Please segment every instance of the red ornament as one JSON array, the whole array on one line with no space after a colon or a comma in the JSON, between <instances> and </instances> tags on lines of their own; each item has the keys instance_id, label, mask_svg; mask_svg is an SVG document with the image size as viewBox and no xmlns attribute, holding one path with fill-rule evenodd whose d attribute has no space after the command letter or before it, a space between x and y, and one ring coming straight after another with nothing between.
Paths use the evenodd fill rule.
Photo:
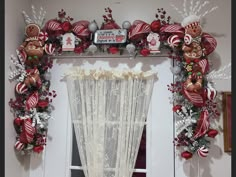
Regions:
<instances>
[{"instance_id":1,"label":"red ornament","mask_svg":"<svg viewBox=\"0 0 236 177\"><path fill-rule=\"evenodd\" d=\"M181 109L182 106L180 105L176 105L172 108L173 112L177 112L176 111Z\"/></svg>"},{"instance_id":2,"label":"red ornament","mask_svg":"<svg viewBox=\"0 0 236 177\"><path fill-rule=\"evenodd\" d=\"M218 131L214 129L209 129L209 131L207 133L208 137L215 138L215 137L218 133Z\"/></svg>"},{"instance_id":3,"label":"red ornament","mask_svg":"<svg viewBox=\"0 0 236 177\"><path fill-rule=\"evenodd\" d=\"M115 54L120 50L116 47L111 47L110 46L109 51L111 54Z\"/></svg>"},{"instance_id":4,"label":"red ornament","mask_svg":"<svg viewBox=\"0 0 236 177\"><path fill-rule=\"evenodd\" d=\"M83 52L84 51L84 47L82 46L77 46L76 48L75 46L74 52L79 54Z\"/></svg>"},{"instance_id":5,"label":"red ornament","mask_svg":"<svg viewBox=\"0 0 236 177\"><path fill-rule=\"evenodd\" d=\"M160 20L155 20L151 23L150 27L152 32L157 32L158 33L159 32L161 27L161 23Z\"/></svg>"},{"instance_id":6,"label":"red ornament","mask_svg":"<svg viewBox=\"0 0 236 177\"><path fill-rule=\"evenodd\" d=\"M34 152L41 153L39 152L43 151L44 147L42 146L35 146L33 149Z\"/></svg>"},{"instance_id":7,"label":"red ornament","mask_svg":"<svg viewBox=\"0 0 236 177\"><path fill-rule=\"evenodd\" d=\"M18 126L21 126L22 122L23 122L21 118L18 117L14 119L14 124Z\"/></svg>"},{"instance_id":8,"label":"red ornament","mask_svg":"<svg viewBox=\"0 0 236 177\"><path fill-rule=\"evenodd\" d=\"M48 106L49 102L46 100L39 100L37 106L41 108L46 108Z\"/></svg>"},{"instance_id":9,"label":"red ornament","mask_svg":"<svg viewBox=\"0 0 236 177\"><path fill-rule=\"evenodd\" d=\"M192 157L192 153L188 152L189 151L185 151L181 153L181 157L185 158L187 160L191 158Z\"/></svg>"},{"instance_id":10,"label":"red ornament","mask_svg":"<svg viewBox=\"0 0 236 177\"><path fill-rule=\"evenodd\" d=\"M148 56L150 54L150 50L149 50L145 48L141 50L140 53L142 56Z\"/></svg>"},{"instance_id":11,"label":"red ornament","mask_svg":"<svg viewBox=\"0 0 236 177\"><path fill-rule=\"evenodd\" d=\"M66 21L61 24L61 28L62 28L64 32L67 32L71 30L72 28L72 26L70 22L68 21Z\"/></svg>"}]
</instances>

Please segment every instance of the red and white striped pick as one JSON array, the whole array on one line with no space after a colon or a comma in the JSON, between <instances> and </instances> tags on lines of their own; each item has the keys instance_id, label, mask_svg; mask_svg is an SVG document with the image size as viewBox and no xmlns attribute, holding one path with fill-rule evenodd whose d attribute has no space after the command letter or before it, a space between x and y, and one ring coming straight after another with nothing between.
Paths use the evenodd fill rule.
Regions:
<instances>
[{"instance_id":1,"label":"red and white striped pick","mask_svg":"<svg viewBox=\"0 0 236 177\"><path fill-rule=\"evenodd\" d=\"M208 100L212 100L216 97L217 93L216 89L212 87L210 83L208 83L207 86L206 90L205 88L205 93Z\"/></svg>"},{"instance_id":2,"label":"red and white striped pick","mask_svg":"<svg viewBox=\"0 0 236 177\"><path fill-rule=\"evenodd\" d=\"M196 128L194 134L193 138L196 139L204 135L205 135L209 128L210 123L209 122L209 116L208 116L209 114L207 110L203 110L205 111L202 111L198 120Z\"/></svg>"},{"instance_id":3,"label":"red and white striped pick","mask_svg":"<svg viewBox=\"0 0 236 177\"><path fill-rule=\"evenodd\" d=\"M189 34L185 34L184 39L185 44L189 45L190 43L191 45L192 40L192 36Z\"/></svg>"},{"instance_id":4,"label":"red and white striped pick","mask_svg":"<svg viewBox=\"0 0 236 177\"><path fill-rule=\"evenodd\" d=\"M207 156L209 152L208 148L207 148L204 146L200 147L197 151L197 154L201 157L207 157Z\"/></svg>"},{"instance_id":5,"label":"red and white striped pick","mask_svg":"<svg viewBox=\"0 0 236 177\"><path fill-rule=\"evenodd\" d=\"M39 100L38 96L39 98L38 93L36 90L35 92L28 97L26 101L26 110L30 110L32 108L36 107L36 106L38 102L38 98Z\"/></svg>"},{"instance_id":6,"label":"red and white striped pick","mask_svg":"<svg viewBox=\"0 0 236 177\"><path fill-rule=\"evenodd\" d=\"M21 151L24 147L25 146L24 143L23 143L18 140L17 140L14 146L16 147L14 148L18 151Z\"/></svg>"},{"instance_id":7,"label":"red and white striped pick","mask_svg":"<svg viewBox=\"0 0 236 177\"><path fill-rule=\"evenodd\" d=\"M140 20L136 20L136 22L135 20L129 31L129 34L128 35L130 39L136 39L136 37L142 34L148 33L152 32L151 31L150 25L145 22Z\"/></svg>"},{"instance_id":8,"label":"red and white striped pick","mask_svg":"<svg viewBox=\"0 0 236 177\"><path fill-rule=\"evenodd\" d=\"M61 24L57 21L55 20L52 20L48 21L46 25L46 29L50 31L55 31L62 30Z\"/></svg>"},{"instance_id":9,"label":"red and white striped pick","mask_svg":"<svg viewBox=\"0 0 236 177\"><path fill-rule=\"evenodd\" d=\"M38 38L42 41L47 41L48 39L48 33L46 32L41 31L39 34Z\"/></svg>"},{"instance_id":10,"label":"red and white striped pick","mask_svg":"<svg viewBox=\"0 0 236 177\"><path fill-rule=\"evenodd\" d=\"M79 37L79 38L88 37L90 36L90 32L88 28L88 27L90 23L91 22L84 20L80 20L82 21L79 21L73 24L72 30L75 34L75 35Z\"/></svg>"},{"instance_id":11,"label":"red and white striped pick","mask_svg":"<svg viewBox=\"0 0 236 177\"><path fill-rule=\"evenodd\" d=\"M27 92L28 91L28 87L22 82L16 84L16 88L15 89L18 94L23 94Z\"/></svg>"},{"instance_id":12,"label":"red and white striped pick","mask_svg":"<svg viewBox=\"0 0 236 177\"><path fill-rule=\"evenodd\" d=\"M31 143L33 140L35 132L35 129L32 125L32 121L30 118L26 119L25 118L22 128L22 136L25 136L21 138L25 138L21 140L26 141L25 143Z\"/></svg>"},{"instance_id":13,"label":"red and white striped pick","mask_svg":"<svg viewBox=\"0 0 236 177\"><path fill-rule=\"evenodd\" d=\"M53 55L54 51L55 51L55 47L50 43L49 44L45 44L44 48L45 52L49 55Z\"/></svg>"},{"instance_id":14,"label":"red and white striped pick","mask_svg":"<svg viewBox=\"0 0 236 177\"><path fill-rule=\"evenodd\" d=\"M179 36L177 35L172 35L168 37L167 42L169 45L169 46L173 48L178 46L180 43L181 42Z\"/></svg>"},{"instance_id":15,"label":"red and white striped pick","mask_svg":"<svg viewBox=\"0 0 236 177\"><path fill-rule=\"evenodd\" d=\"M209 68L209 64L207 59L203 59L199 61L198 64L201 68L202 69L202 73L205 74L207 71L208 73Z\"/></svg>"},{"instance_id":16,"label":"red and white striped pick","mask_svg":"<svg viewBox=\"0 0 236 177\"><path fill-rule=\"evenodd\" d=\"M19 56L20 54L21 58L22 56L23 62L25 62L27 58L27 54L26 54L25 50L20 50Z\"/></svg>"}]
</instances>

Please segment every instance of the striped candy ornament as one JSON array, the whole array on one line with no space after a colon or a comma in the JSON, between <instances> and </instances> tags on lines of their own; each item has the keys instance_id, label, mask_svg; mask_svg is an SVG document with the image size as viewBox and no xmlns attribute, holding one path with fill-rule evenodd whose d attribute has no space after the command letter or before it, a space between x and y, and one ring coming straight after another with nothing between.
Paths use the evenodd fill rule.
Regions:
<instances>
[{"instance_id":1,"label":"striped candy ornament","mask_svg":"<svg viewBox=\"0 0 236 177\"><path fill-rule=\"evenodd\" d=\"M46 25L46 29L50 31L55 31L62 30L61 24L57 21L55 20L52 20L48 21Z\"/></svg>"},{"instance_id":2,"label":"striped candy ornament","mask_svg":"<svg viewBox=\"0 0 236 177\"><path fill-rule=\"evenodd\" d=\"M50 43L49 44L45 44L44 48L45 52L49 55L53 55L54 51L55 51L55 47Z\"/></svg>"},{"instance_id":3,"label":"striped candy ornament","mask_svg":"<svg viewBox=\"0 0 236 177\"><path fill-rule=\"evenodd\" d=\"M90 36L90 32L88 28L88 27L90 23L91 22L84 20L80 20L82 21L79 21L73 24L72 26L72 30L75 34L75 35L79 37L79 38L88 37Z\"/></svg>"},{"instance_id":4,"label":"striped candy ornament","mask_svg":"<svg viewBox=\"0 0 236 177\"><path fill-rule=\"evenodd\" d=\"M192 36L189 34L185 34L184 39L185 44L189 45L190 43L191 45L192 40Z\"/></svg>"},{"instance_id":5,"label":"striped candy ornament","mask_svg":"<svg viewBox=\"0 0 236 177\"><path fill-rule=\"evenodd\" d=\"M23 143L18 140L17 140L14 146L17 151L21 151L24 147L25 146L24 143Z\"/></svg>"},{"instance_id":6,"label":"striped candy ornament","mask_svg":"<svg viewBox=\"0 0 236 177\"><path fill-rule=\"evenodd\" d=\"M147 33L150 33L151 31L150 25L146 23L145 22L140 20L136 20L136 22L135 20L129 31L128 35L130 39L136 39L139 35Z\"/></svg>"},{"instance_id":7,"label":"striped candy ornament","mask_svg":"<svg viewBox=\"0 0 236 177\"><path fill-rule=\"evenodd\" d=\"M36 106L38 102L38 98L39 100L38 95L38 91L36 91L33 93L27 98L26 103L26 110L28 110L28 111L32 108L36 107Z\"/></svg>"},{"instance_id":8,"label":"striped candy ornament","mask_svg":"<svg viewBox=\"0 0 236 177\"><path fill-rule=\"evenodd\" d=\"M27 88L26 84L19 82L21 83L17 83L16 86L16 88L15 89L18 94L23 94L27 92L28 90L28 86Z\"/></svg>"},{"instance_id":9,"label":"striped candy ornament","mask_svg":"<svg viewBox=\"0 0 236 177\"><path fill-rule=\"evenodd\" d=\"M39 34L38 38L42 41L47 41L48 39L48 33L46 32L42 32L42 30Z\"/></svg>"},{"instance_id":10,"label":"striped candy ornament","mask_svg":"<svg viewBox=\"0 0 236 177\"><path fill-rule=\"evenodd\" d=\"M207 148L204 146L200 147L197 151L197 154L201 157L207 157L207 156L209 152L208 148Z\"/></svg>"},{"instance_id":11,"label":"striped candy ornament","mask_svg":"<svg viewBox=\"0 0 236 177\"><path fill-rule=\"evenodd\" d=\"M179 36L177 35L172 35L168 37L167 42L169 45L169 46L173 48L178 46L180 43L181 42Z\"/></svg>"}]
</instances>

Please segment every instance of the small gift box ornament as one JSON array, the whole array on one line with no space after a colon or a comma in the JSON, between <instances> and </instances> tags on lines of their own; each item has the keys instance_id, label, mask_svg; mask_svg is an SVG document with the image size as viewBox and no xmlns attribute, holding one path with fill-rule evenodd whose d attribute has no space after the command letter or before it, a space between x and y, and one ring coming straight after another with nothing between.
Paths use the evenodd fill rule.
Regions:
<instances>
[{"instance_id":1,"label":"small gift box ornament","mask_svg":"<svg viewBox=\"0 0 236 177\"><path fill-rule=\"evenodd\" d=\"M75 37L73 33L65 33L62 38L62 51L74 51L75 45Z\"/></svg>"},{"instance_id":2,"label":"small gift box ornament","mask_svg":"<svg viewBox=\"0 0 236 177\"><path fill-rule=\"evenodd\" d=\"M159 39L160 37L158 33L154 33L152 32L147 36L147 40L150 53L156 54L154 53L160 53L159 46L160 48L160 43Z\"/></svg>"}]
</instances>

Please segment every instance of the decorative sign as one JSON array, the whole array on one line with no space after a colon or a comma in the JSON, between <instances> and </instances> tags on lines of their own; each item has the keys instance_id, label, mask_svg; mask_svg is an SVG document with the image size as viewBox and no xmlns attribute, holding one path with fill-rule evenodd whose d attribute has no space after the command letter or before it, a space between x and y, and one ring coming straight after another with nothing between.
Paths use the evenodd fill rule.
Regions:
<instances>
[{"instance_id":1,"label":"decorative sign","mask_svg":"<svg viewBox=\"0 0 236 177\"><path fill-rule=\"evenodd\" d=\"M151 53L160 53L159 46L160 48L160 43L159 38L160 38L158 33L155 33L151 32L147 37L148 44L150 52Z\"/></svg>"},{"instance_id":2,"label":"decorative sign","mask_svg":"<svg viewBox=\"0 0 236 177\"><path fill-rule=\"evenodd\" d=\"M62 51L74 51L75 45L75 37L73 33L67 33L63 35L62 44L63 42L62 47Z\"/></svg>"},{"instance_id":3,"label":"decorative sign","mask_svg":"<svg viewBox=\"0 0 236 177\"><path fill-rule=\"evenodd\" d=\"M94 35L94 43L99 44L116 44L125 43L127 38L127 33L126 29L114 29L110 30L97 30Z\"/></svg>"}]
</instances>

